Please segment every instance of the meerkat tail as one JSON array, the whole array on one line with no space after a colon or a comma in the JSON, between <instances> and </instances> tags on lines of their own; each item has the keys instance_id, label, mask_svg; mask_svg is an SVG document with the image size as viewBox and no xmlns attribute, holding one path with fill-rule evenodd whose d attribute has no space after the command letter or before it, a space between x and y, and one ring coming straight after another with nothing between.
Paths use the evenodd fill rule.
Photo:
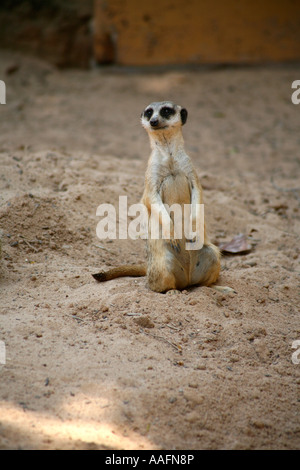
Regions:
<instances>
[{"instance_id":1,"label":"meerkat tail","mask_svg":"<svg viewBox=\"0 0 300 470\"><path fill-rule=\"evenodd\" d=\"M122 277L137 277L146 276L147 268L147 264L141 264L137 265L125 265L113 268L105 272L101 272L91 275L99 282L103 282L117 278Z\"/></svg>"}]
</instances>

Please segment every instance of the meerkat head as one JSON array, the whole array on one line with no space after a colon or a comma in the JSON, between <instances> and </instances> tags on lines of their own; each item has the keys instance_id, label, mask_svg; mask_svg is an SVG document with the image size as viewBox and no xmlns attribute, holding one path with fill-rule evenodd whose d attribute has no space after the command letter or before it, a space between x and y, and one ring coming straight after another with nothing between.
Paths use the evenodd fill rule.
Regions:
<instances>
[{"instance_id":1,"label":"meerkat head","mask_svg":"<svg viewBox=\"0 0 300 470\"><path fill-rule=\"evenodd\" d=\"M170 101L166 101L162 102L156 102L152 103L146 107L141 116L141 121L142 125L148 133L156 133L162 131L179 129L183 125L184 125L187 119L187 110L178 105L177 105Z\"/></svg>"}]
</instances>

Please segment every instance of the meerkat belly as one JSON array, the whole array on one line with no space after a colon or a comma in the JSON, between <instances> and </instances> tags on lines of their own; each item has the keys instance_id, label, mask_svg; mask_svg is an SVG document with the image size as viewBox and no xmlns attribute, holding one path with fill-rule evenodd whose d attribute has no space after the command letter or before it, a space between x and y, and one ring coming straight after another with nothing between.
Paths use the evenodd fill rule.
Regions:
<instances>
[{"instance_id":1,"label":"meerkat belly","mask_svg":"<svg viewBox=\"0 0 300 470\"><path fill-rule=\"evenodd\" d=\"M190 204L191 199L190 186L188 180L186 176L183 172L177 172L167 176L164 180L161 187L161 197L164 204L168 204L169 206L173 204Z\"/></svg>"}]
</instances>

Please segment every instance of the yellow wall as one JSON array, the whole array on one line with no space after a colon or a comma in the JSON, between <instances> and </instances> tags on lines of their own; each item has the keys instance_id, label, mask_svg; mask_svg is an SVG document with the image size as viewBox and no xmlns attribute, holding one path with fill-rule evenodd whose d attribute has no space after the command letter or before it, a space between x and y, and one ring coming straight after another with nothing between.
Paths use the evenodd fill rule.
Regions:
<instances>
[{"instance_id":1,"label":"yellow wall","mask_svg":"<svg viewBox=\"0 0 300 470\"><path fill-rule=\"evenodd\" d=\"M300 0L152 0L95 0L94 35L94 52L96 60L100 63L115 63L123 65L199 64L224 63L252 63L296 60L300 60Z\"/></svg>"}]
</instances>

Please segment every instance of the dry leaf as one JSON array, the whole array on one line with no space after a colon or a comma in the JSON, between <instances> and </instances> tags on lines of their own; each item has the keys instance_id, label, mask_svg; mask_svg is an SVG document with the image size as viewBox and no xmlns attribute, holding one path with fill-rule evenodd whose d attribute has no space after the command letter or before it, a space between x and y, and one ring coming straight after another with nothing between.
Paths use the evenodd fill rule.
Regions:
<instances>
[{"instance_id":1,"label":"dry leaf","mask_svg":"<svg viewBox=\"0 0 300 470\"><path fill-rule=\"evenodd\" d=\"M244 234L239 234L236 236L230 241L226 243L223 243L219 245L220 250L224 253L236 254L247 253L251 251L252 247L250 243L249 243L246 235Z\"/></svg>"}]
</instances>

